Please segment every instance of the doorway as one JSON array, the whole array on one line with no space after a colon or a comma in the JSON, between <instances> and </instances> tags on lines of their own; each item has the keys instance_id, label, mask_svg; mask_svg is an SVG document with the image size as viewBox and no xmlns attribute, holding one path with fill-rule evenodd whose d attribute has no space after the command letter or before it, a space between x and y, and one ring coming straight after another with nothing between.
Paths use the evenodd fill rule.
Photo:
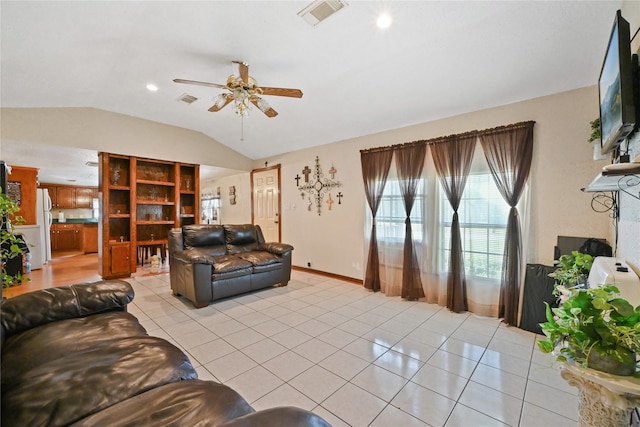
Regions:
<instances>
[{"instance_id":1,"label":"doorway","mask_svg":"<svg viewBox=\"0 0 640 427\"><path fill-rule=\"evenodd\" d=\"M266 242L281 242L280 189L280 164L274 166L253 170L251 173L252 215L252 223L261 227Z\"/></svg>"}]
</instances>

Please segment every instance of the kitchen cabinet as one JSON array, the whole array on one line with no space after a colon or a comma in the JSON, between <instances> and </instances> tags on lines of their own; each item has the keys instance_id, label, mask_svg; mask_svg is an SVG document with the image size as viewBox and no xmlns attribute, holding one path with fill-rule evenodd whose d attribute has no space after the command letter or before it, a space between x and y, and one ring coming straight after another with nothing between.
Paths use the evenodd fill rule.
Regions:
<instances>
[{"instance_id":1,"label":"kitchen cabinet","mask_svg":"<svg viewBox=\"0 0 640 427\"><path fill-rule=\"evenodd\" d=\"M75 202L76 208L81 209L92 209L92 204L94 189L90 187L75 187Z\"/></svg>"},{"instance_id":2,"label":"kitchen cabinet","mask_svg":"<svg viewBox=\"0 0 640 427\"><path fill-rule=\"evenodd\" d=\"M92 223L74 224L68 223L55 223L51 225L50 232L52 251L64 251L79 250L85 253L93 253L98 252L98 223Z\"/></svg>"},{"instance_id":3,"label":"kitchen cabinet","mask_svg":"<svg viewBox=\"0 0 640 427\"><path fill-rule=\"evenodd\" d=\"M84 253L98 253L98 223L86 223L82 225L82 231L79 233L81 250Z\"/></svg>"},{"instance_id":4,"label":"kitchen cabinet","mask_svg":"<svg viewBox=\"0 0 640 427\"><path fill-rule=\"evenodd\" d=\"M82 224L59 224L52 224L51 229L51 239L52 251L58 251L75 250L79 249L80 236Z\"/></svg>"},{"instance_id":5,"label":"kitchen cabinet","mask_svg":"<svg viewBox=\"0 0 640 427\"><path fill-rule=\"evenodd\" d=\"M56 208L61 209L76 209L76 202L75 198L76 194L76 187L57 186L56 189Z\"/></svg>"},{"instance_id":6,"label":"kitchen cabinet","mask_svg":"<svg viewBox=\"0 0 640 427\"><path fill-rule=\"evenodd\" d=\"M52 209L92 209L92 199L98 196L98 187L79 187L62 185L46 184L41 184L40 187L48 189L52 204Z\"/></svg>"}]
</instances>

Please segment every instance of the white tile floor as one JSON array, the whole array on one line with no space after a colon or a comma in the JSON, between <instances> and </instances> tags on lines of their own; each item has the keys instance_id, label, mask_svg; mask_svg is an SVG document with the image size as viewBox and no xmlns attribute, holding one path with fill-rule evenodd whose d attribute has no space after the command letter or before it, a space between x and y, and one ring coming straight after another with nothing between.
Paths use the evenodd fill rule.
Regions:
<instances>
[{"instance_id":1,"label":"white tile floor","mask_svg":"<svg viewBox=\"0 0 640 427\"><path fill-rule=\"evenodd\" d=\"M188 353L201 378L219 381L233 387L257 410L277 406L292 405L312 410L334 426L576 426L578 417L576 389L569 386L561 379L549 356L541 353L535 346L536 335L516 328L504 326L496 319L467 314L454 314L445 308L421 302L411 302L366 291L361 286L294 270L288 287L272 288L212 303L206 308L196 309L186 300L171 296L168 274L130 279L137 295L128 311L137 316L150 334L168 339Z\"/></svg>"}]
</instances>

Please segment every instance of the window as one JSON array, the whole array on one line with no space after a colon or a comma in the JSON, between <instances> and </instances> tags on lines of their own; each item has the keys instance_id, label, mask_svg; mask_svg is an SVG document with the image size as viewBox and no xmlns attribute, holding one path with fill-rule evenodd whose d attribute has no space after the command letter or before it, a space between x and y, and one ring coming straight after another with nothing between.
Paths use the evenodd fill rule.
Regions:
<instances>
[{"instance_id":1,"label":"window","mask_svg":"<svg viewBox=\"0 0 640 427\"><path fill-rule=\"evenodd\" d=\"M405 222L406 216L403 197L397 180L393 180L389 179L386 184L376 218L376 225L378 232L378 239L390 243L404 243L405 229ZM423 220L424 216L423 189L423 180L421 180L417 190L416 196L411 214L412 232L412 237L414 241L418 242L422 241L423 235Z\"/></svg>"},{"instance_id":2,"label":"window","mask_svg":"<svg viewBox=\"0 0 640 427\"><path fill-rule=\"evenodd\" d=\"M491 279L500 279L501 275L504 245L509 208L500 194L490 173L469 174L458 212L466 275ZM439 192L441 212L440 242L443 256L440 257L440 271L448 270L450 251L451 220L453 215L453 211L442 189Z\"/></svg>"}]
</instances>

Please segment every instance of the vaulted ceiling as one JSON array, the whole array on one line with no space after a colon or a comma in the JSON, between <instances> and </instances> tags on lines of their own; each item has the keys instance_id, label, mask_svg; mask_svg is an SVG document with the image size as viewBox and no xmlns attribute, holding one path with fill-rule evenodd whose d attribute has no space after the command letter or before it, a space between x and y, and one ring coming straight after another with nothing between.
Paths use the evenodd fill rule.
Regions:
<instances>
[{"instance_id":1,"label":"vaulted ceiling","mask_svg":"<svg viewBox=\"0 0 640 427\"><path fill-rule=\"evenodd\" d=\"M250 158L258 159L278 154L596 84L615 11L621 1L513 1L348 1L347 6L314 27L297 15L310 1L1 1L1 107L93 107L199 131ZM264 96L279 115L270 119L255 108L243 121L244 141L240 141L241 121L231 105L215 113L207 111L222 89L178 84L171 80L179 78L224 84L232 71L231 60L242 60L250 64L250 73L260 85L302 89L304 98ZM393 23L386 29L376 28L376 19L381 12L389 13ZM4 143L0 155L7 160L12 155L13 143ZM178 100L184 93L198 98L191 105ZM158 87L157 93L145 89L150 82Z\"/></svg>"}]
</instances>

